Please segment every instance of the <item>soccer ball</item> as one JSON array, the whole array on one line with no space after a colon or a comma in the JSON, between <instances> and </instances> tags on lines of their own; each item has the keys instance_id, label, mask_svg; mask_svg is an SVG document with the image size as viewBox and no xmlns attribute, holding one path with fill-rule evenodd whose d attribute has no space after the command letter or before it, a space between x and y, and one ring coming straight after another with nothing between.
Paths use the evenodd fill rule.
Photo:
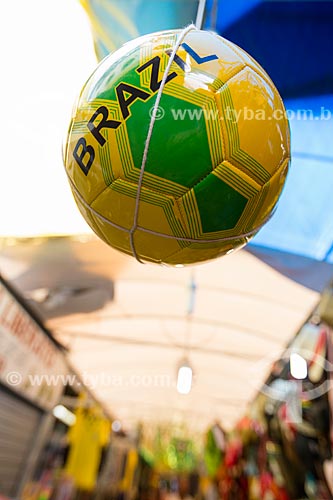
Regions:
<instances>
[{"instance_id":1,"label":"soccer ball","mask_svg":"<svg viewBox=\"0 0 333 500\"><path fill-rule=\"evenodd\" d=\"M267 74L249 55L237 46L212 32L193 30L187 33L175 55L171 53L182 30L173 30L146 35L128 43L102 61L84 86L74 109L64 149L64 163L74 197L83 216L96 234L109 245L142 261L175 265L191 264L219 257L245 245L269 219L281 193L287 173L290 159L290 147L288 122L281 97ZM162 79L171 57L172 61L165 84L160 90ZM146 147L148 131L153 120L151 139ZM161 92L159 107L154 109L154 103Z\"/></svg>"}]
</instances>

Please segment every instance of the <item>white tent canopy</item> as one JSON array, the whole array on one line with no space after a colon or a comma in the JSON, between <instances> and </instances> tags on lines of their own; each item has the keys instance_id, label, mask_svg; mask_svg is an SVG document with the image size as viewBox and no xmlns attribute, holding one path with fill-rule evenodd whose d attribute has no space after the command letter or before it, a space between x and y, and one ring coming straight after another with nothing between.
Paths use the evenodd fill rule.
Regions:
<instances>
[{"instance_id":1,"label":"white tent canopy","mask_svg":"<svg viewBox=\"0 0 333 500\"><path fill-rule=\"evenodd\" d=\"M3 248L0 266L4 273L27 297L36 301L47 320L47 325L64 345L68 347L70 359L85 381L110 411L128 427L142 420L148 422L184 422L197 430L202 430L217 418L228 428L240 417L264 380L273 361L278 358L282 350L318 301L318 294L286 278L244 250L213 262L190 268L179 269L139 264L133 259L119 254L93 236L84 242L78 238L62 238L31 240ZM192 390L189 395L178 395L176 388L177 369L185 353L188 357L195 376ZM188 306L191 295L190 286L193 279L196 285L193 313L188 316Z\"/></svg>"}]
</instances>

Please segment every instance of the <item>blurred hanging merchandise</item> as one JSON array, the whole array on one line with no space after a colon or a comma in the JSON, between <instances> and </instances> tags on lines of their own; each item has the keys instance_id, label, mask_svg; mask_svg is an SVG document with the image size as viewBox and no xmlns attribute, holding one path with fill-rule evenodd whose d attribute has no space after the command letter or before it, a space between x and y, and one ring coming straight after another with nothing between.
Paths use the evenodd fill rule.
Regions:
<instances>
[{"instance_id":1,"label":"blurred hanging merchandise","mask_svg":"<svg viewBox=\"0 0 333 500\"><path fill-rule=\"evenodd\" d=\"M122 0L80 0L81 5L83 6L89 18L94 39L95 51L99 61L126 42L139 36L156 31L180 28L195 21L199 4L198 0L164 0L160 1L152 0L127 0L126 2Z\"/></svg>"},{"instance_id":2,"label":"blurred hanging merchandise","mask_svg":"<svg viewBox=\"0 0 333 500\"><path fill-rule=\"evenodd\" d=\"M322 294L321 300L319 304L318 313L321 319L326 323L332 327L333 327L333 282L331 282L324 290Z\"/></svg>"}]
</instances>

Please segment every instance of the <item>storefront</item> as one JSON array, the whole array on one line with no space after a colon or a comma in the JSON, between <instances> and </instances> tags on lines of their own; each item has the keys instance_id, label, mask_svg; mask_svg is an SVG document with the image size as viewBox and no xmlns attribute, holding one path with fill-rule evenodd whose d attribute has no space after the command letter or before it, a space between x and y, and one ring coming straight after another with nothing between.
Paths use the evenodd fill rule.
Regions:
<instances>
[{"instance_id":1,"label":"storefront","mask_svg":"<svg viewBox=\"0 0 333 500\"><path fill-rule=\"evenodd\" d=\"M0 488L2 492L9 496L15 496L22 471L25 469L33 445L32 441L36 435L44 413L39 409L8 391L4 387L0 387L0 434L1 438L0 457Z\"/></svg>"},{"instance_id":2,"label":"storefront","mask_svg":"<svg viewBox=\"0 0 333 500\"><path fill-rule=\"evenodd\" d=\"M63 378L68 372L64 350L53 338L37 316L6 281L0 277L0 438L0 488L2 493L11 497L17 497L24 484L33 474L40 452L44 445L54 420L52 410L59 401L64 389Z\"/></svg>"}]
</instances>

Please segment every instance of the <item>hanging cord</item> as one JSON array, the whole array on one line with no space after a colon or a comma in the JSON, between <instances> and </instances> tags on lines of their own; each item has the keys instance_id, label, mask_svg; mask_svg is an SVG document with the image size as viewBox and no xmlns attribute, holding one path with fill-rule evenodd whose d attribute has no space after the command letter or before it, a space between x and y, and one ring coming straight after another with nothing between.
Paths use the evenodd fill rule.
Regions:
<instances>
[{"instance_id":1,"label":"hanging cord","mask_svg":"<svg viewBox=\"0 0 333 500\"><path fill-rule=\"evenodd\" d=\"M153 130L156 120L157 113L162 95L168 76L172 64L179 48L184 39L189 32L197 29L195 25L192 24L183 29L179 35L175 45L171 54L160 85L155 102L152 113L149 127L145 144L138 183L133 221L132 227L130 231L130 244L133 255L139 263L143 263L137 254L134 242L134 234L138 226L138 218L140 201L140 197L142 186L144 173L146 164Z\"/></svg>"},{"instance_id":2,"label":"hanging cord","mask_svg":"<svg viewBox=\"0 0 333 500\"><path fill-rule=\"evenodd\" d=\"M190 318L193 315L195 306L196 290L197 287L195 279L195 275L194 271L192 271L190 279L189 288L189 292L190 290L188 305L187 314Z\"/></svg>"},{"instance_id":3,"label":"hanging cord","mask_svg":"<svg viewBox=\"0 0 333 500\"><path fill-rule=\"evenodd\" d=\"M195 306L196 297L197 285L195 278L195 272L192 270L188 287L189 293L187 310L186 321L186 330L184 342L184 358L188 360L189 353L190 349L191 335L192 320L194 312Z\"/></svg>"},{"instance_id":4,"label":"hanging cord","mask_svg":"<svg viewBox=\"0 0 333 500\"><path fill-rule=\"evenodd\" d=\"M199 0L199 2L196 20L195 25L198 30L202 29L206 4L206 0Z\"/></svg>"},{"instance_id":5,"label":"hanging cord","mask_svg":"<svg viewBox=\"0 0 333 500\"><path fill-rule=\"evenodd\" d=\"M206 0L199 0L197 15L195 25L192 24L183 29L179 35L169 59L167 66L164 72L162 80L156 98L152 113L146 140L142 160L135 203L135 207L132 227L129 233L130 235L130 244L133 255L138 262L143 263L139 257L135 247L134 238L134 234L138 226L138 220L140 201L140 196L142 188L143 178L148 155L152 135L160 102L163 92L172 64L174 61L177 51L187 34L191 31L201 29L203 22L206 4Z\"/></svg>"}]
</instances>

